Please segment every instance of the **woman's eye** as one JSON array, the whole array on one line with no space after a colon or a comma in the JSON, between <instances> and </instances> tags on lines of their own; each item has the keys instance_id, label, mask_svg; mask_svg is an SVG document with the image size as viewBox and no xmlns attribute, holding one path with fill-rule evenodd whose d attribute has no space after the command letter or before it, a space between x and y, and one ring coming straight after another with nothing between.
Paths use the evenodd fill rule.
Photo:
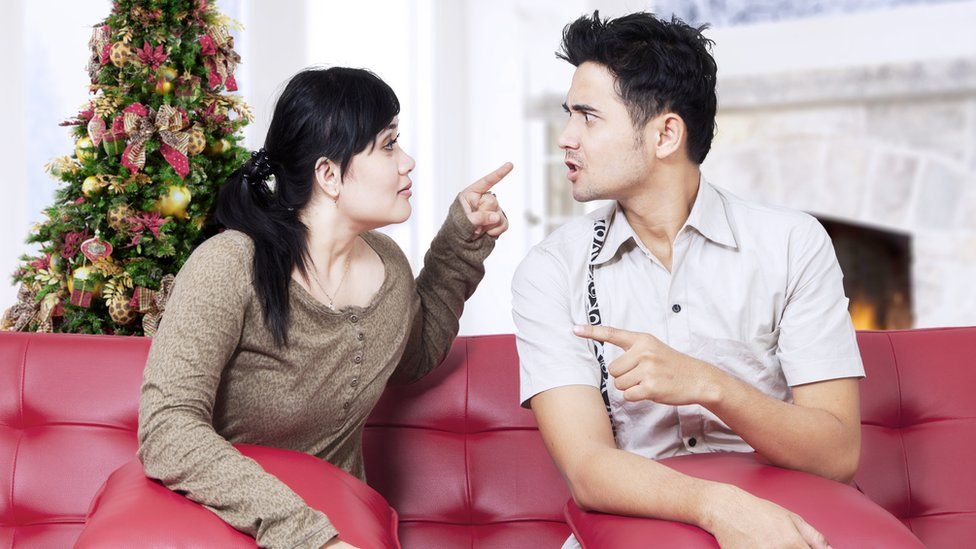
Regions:
<instances>
[{"instance_id":1,"label":"woman's eye","mask_svg":"<svg viewBox=\"0 0 976 549\"><path fill-rule=\"evenodd\" d=\"M394 146L397 142L399 138L399 133L395 138L387 143L383 148L389 151L392 151Z\"/></svg>"},{"instance_id":2,"label":"woman's eye","mask_svg":"<svg viewBox=\"0 0 976 549\"><path fill-rule=\"evenodd\" d=\"M587 123L591 122L591 117L590 119L591 114L587 112L582 112L584 119Z\"/></svg>"}]
</instances>

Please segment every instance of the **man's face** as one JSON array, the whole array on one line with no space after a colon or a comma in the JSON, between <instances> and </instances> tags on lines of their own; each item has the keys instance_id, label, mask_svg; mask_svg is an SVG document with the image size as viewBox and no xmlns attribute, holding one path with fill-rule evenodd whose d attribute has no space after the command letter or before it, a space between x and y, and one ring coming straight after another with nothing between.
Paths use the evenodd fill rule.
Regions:
<instances>
[{"instance_id":1,"label":"man's face","mask_svg":"<svg viewBox=\"0 0 976 549\"><path fill-rule=\"evenodd\" d=\"M630 196L648 176L654 160L653 139L640 139L641 135L635 130L628 111L615 89L615 76L604 66L590 61L577 66L564 107L570 116L558 140L559 147L564 150L566 163L569 168L568 179L572 182L574 199L583 202L599 199L623 200Z\"/></svg>"}]
</instances>

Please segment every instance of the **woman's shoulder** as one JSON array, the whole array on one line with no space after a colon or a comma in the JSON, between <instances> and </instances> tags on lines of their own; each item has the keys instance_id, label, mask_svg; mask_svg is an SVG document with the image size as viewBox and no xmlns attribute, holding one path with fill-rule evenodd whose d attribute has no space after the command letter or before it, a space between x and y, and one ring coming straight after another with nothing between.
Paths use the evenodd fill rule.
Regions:
<instances>
[{"instance_id":1,"label":"woman's shoulder","mask_svg":"<svg viewBox=\"0 0 976 549\"><path fill-rule=\"evenodd\" d=\"M193 251L184 268L185 269L203 270L215 277L223 275L236 274L248 271L251 267L254 247L251 238L242 232L234 230L226 230L209 238L202 243Z\"/></svg>"},{"instance_id":2,"label":"woman's shoulder","mask_svg":"<svg viewBox=\"0 0 976 549\"><path fill-rule=\"evenodd\" d=\"M372 247L386 264L391 264L397 267L404 269L408 272L412 272L409 262L405 254L393 238L381 232L373 230L362 234L367 243Z\"/></svg>"}]
</instances>

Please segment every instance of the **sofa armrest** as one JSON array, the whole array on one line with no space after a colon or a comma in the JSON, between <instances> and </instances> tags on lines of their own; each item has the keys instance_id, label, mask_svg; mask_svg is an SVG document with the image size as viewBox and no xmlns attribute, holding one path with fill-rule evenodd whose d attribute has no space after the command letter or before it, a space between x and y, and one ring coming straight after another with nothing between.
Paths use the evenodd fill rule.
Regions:
<instances>
[{"instance_id":1,"label":"sofa armrest","mask_svg":"<svg viewBox=\"0 0 976 549\"><path fill-rule=\"evenodd\" d=\"M771 466L754 453L709 453L667 458L658 461L682 473L696 477L735 485L757 496L774 502L798 514L824 535L833 547L884 548L922 548L922 544L900 521L852 487L810 474ZM647 518L630 517L583 511L571 499L563 510L566 520L584 549L620 549L646 547L649 540L661 547L719 548L715 538L706 531L690 524Z\"/></svg>"},{"instance_id":2,"label":"sofa armrest","mask_svg":"<svg viewBox=\"0 0 976 549\"><path fill-rule=\"evenodd\" d=\"M89 508L85 527L75 546L79 548L168 547L201 547L256 548L255 538L236 530L206 508L180 494L170 490L158 481L145 476L143 466L137 457L111 474L95 496ZM398 516L381 495L355 477L329 463L310 455L293 451L246 444L234 444L235 448L261 465L265 470L279 478L305 500L308 505L325 513L340 532L342 540L355 546L400 549L397 533Z\"/></svg>"}]
</instances>

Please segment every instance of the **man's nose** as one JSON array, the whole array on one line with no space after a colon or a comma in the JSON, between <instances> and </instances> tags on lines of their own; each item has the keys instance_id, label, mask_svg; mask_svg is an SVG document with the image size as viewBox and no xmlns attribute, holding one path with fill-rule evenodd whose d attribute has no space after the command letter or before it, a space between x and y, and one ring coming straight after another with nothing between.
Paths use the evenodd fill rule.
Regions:
<instances>
[{"instance_id":1,"label":"man's nose","mask_svg":"<svg viewBox=\"0 0 976 549\"><path fill-rule=\"evenodd\" d=\"M572 128L572 123L567 122L559 136L557 142L559 149L575 149L579 148L579 141L575 133Z\"/></svg>"}]
</instances>

